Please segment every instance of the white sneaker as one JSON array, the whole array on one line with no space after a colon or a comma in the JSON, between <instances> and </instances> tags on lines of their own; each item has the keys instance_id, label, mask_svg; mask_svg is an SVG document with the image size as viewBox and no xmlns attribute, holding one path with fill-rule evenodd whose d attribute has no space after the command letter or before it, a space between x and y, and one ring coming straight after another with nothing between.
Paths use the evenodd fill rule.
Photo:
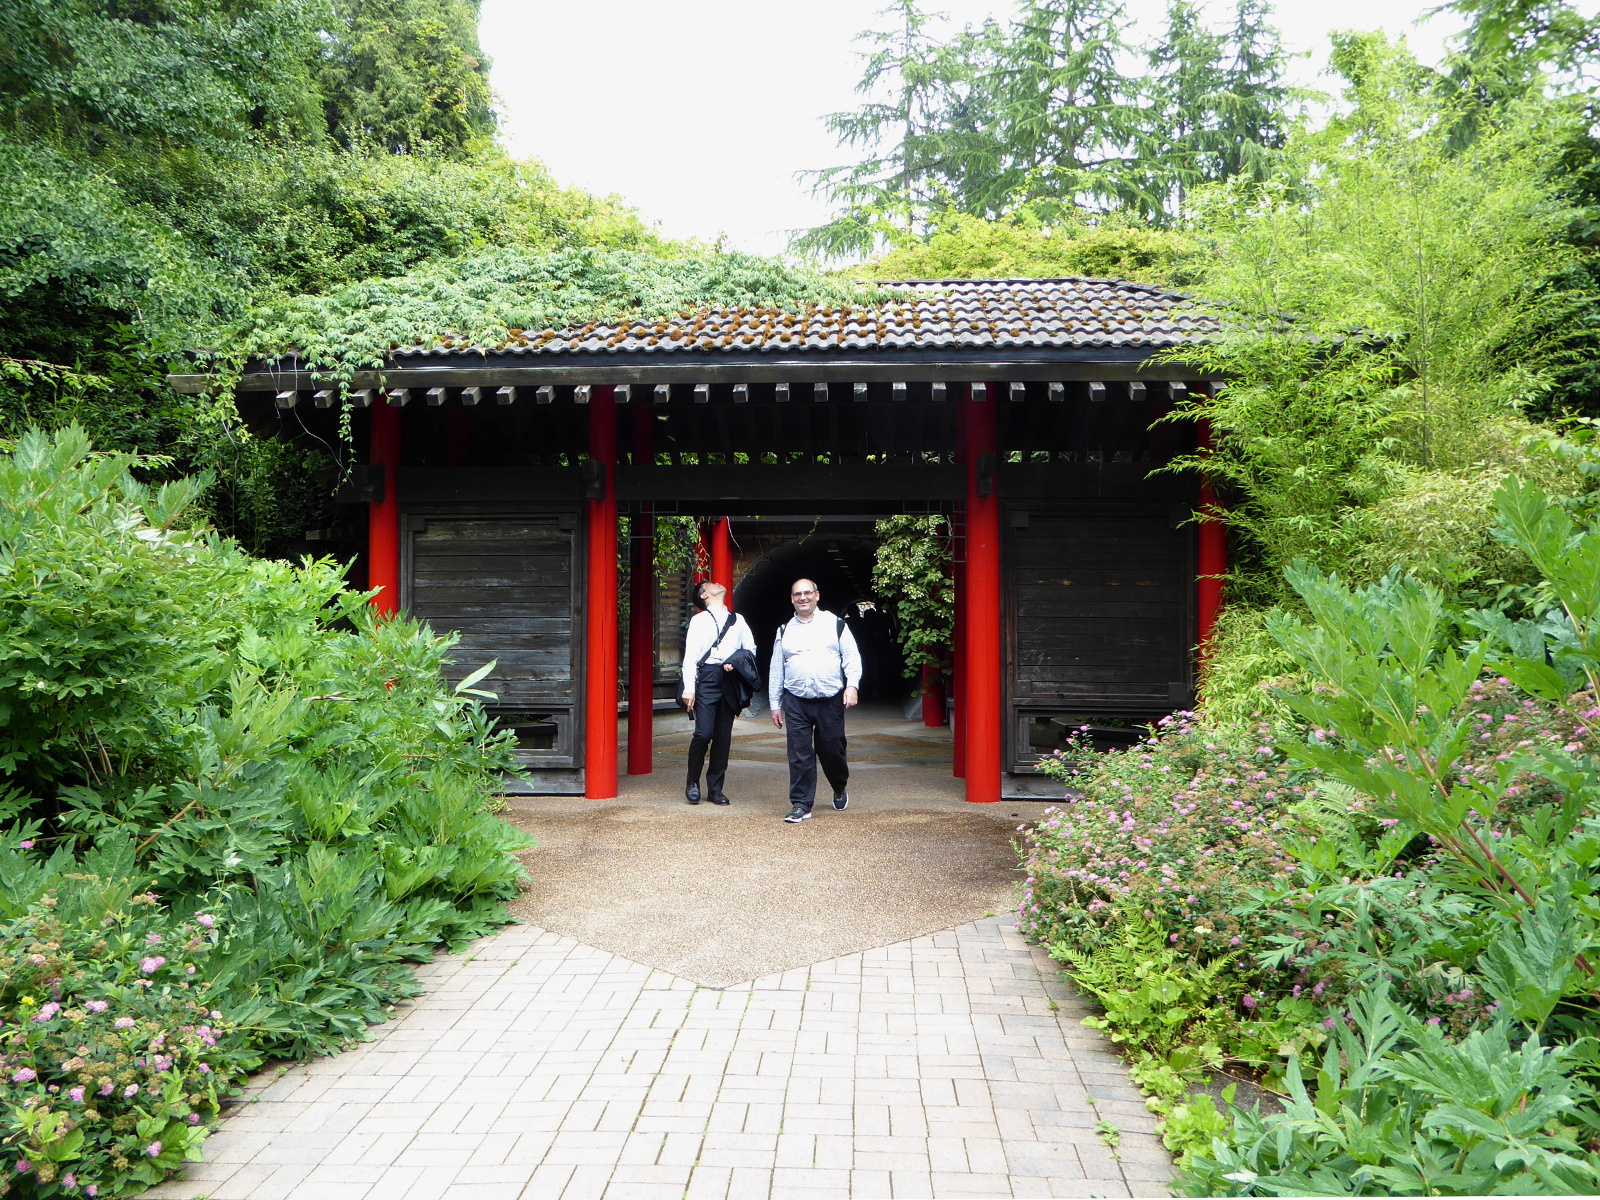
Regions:
<instances>
[{"instance_id":1,"label":"white sneaker","mask_svg":"<svg viewBox=\"0 0 1600 1200\"><path fill-rule=\"evenodd\" d=\"M812 818L812 813L809 809L796 805L784 819L785 823L796 824Z\"/></svg>"}]
</instances>

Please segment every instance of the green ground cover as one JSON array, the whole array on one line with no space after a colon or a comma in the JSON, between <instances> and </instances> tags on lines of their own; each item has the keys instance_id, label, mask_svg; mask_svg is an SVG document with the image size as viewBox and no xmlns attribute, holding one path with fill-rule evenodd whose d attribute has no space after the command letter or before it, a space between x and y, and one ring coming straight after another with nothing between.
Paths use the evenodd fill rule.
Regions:
<instances>
[{"instance_id":1,"label":"green ground cover","mask_svg":"<svg viewBox=\"0 0 1600 1200\"><path fill-rule=\"evenodd\" d=\"M510 734L493 731L470 688L446 686L440 670L451 643L411 620L377 620L331 564L259 560L189 519L201 484L181 480L153 490L131 478L132 456L93 454L81 430L27 434L0 461L0 851L0 1175L11 1195L117 1195L156 1181L193 1157L222 1096L265 1059L329 1052L349 1043L417 988L409 965L506 922L503 902L519 891L521 835L491 814L499 773L512 765Z\"/></svg>"},{"instance_id":2,"label":"green ground cover","mask_svg":"<svg viewBox=\"0 0 1600 1200\"><path fill-rule=\"evenodd\" d=\"M1086 749L1048 765L1078 793L1028 834L1022 921L1105 1008L1095 1023L1123 1046L1184 1167L1178 1183L1186 1195L1395 1195L1592 1194L1600 1183L1600 979L1600 729L1600 521L1574 521L1561 504L1513 477L1494 494L1495 536L1536 572L1542 603L1460 609L1435 586L1396 574L1357 588L1300 563L1289 574L1309 619L1276 613L1268 629L1298 673L1278 694L1289 716L1245 725L1174 717L1139 748L1098 757ZM1219 1108L1195 1083L1232 1078L1272 1094L1264 1105Z\"/></svg>"}]
</instances>

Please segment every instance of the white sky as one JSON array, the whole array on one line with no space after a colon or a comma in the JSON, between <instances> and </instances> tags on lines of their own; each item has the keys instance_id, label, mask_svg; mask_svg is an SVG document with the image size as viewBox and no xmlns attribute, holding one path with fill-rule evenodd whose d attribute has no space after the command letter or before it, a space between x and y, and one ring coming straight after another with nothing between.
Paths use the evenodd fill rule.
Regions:
<instances>
[{"instance_id":1,"label":"white sky","mask_svg":"<svg viewBox=\"0 0 1600 1200\"><path fill-rule=\"evenodd\" d=\"M769 254L784 249L788 230L821 224L829 210L794 173L853 160L822 127L822 116L860 103L853 90L862 69L856 34L877 24L882 0L695 0L675 5L653 0L482 0L481 43L493 60L491 83L502 100L502 139L514 155L542 158L561 182L604 194L620 194L672 237L725 238L729 246ZM1419 58L1435 62L1460 22L1448 14L1412 24L1440 0L1343 0L1336 4L1281 2L1276 20L1290 51L1308 53L1291 69L1294 82L1313 86L1325 60L1328 32L1337 29L1382 29L1406 37ZM926 7L948 13L956 27L1011 13L1011 0L930 0ZM1141 30L1159 29L1165 0L1127 0L1127 10ZM1212 0L1213 11L1232 11L1228 0Z\"/></svg>"}]
</instances>

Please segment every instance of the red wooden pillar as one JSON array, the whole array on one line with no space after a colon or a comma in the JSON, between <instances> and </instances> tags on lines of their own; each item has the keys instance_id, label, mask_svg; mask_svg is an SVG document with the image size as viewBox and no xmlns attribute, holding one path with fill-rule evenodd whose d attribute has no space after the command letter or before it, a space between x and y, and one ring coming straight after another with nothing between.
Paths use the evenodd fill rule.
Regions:
<instances>
[{"instance_id":1,"label":"red wooden pillar","mask_svg":"<svg viewBox=\"0 0 1600 1200\"><path fill-rule=\"evenodd\" d=\"M727 590L726 602L731 610L733 602L733 565L729 517L713 518L710 543L710 578Z\"/></svg>"},{"instance_id":2,"label":"red wooden pillar","mask_svg":"<svg viewBox=\"0 0 1600 1200\"><path fill-rule=\"evenodd\" d=\"M617 796L618 715L616 694L618 677L617 546L617 517L615 479L617 436L613 387L595 385L589 405L589 458L602 466L598 497L587 500L587 550L585 603L585 797L593 799L608 799Z\"/></svg>"},{"instance_id":3,"label":"red wooden pillar","mask_svg":"<svg viewBox=\"0 0 1600 1200\"><path fill-rule=\"evenodd\" d=\"M630 559L630 590L628 760L627 768L629 775L645 775L653 772L653 712L655 668L655 609L656 595L653 504L645 503L631 520ZM653 447L653 413L647 408L633 408L632 461L636 464L650 461Z\"/></svg>"},{"instance_id":4,"label":"red wooden pillar","mask_svg":"<svg viewBox=\"0 0 1600 1200\"><path fill-rule=\"evenodd\" d=\"M970 386L964 407L967 411L966 581L967 617L964 623L966 682L964 693L967 712L961 728L965 744L966 798L969 802L990 803L1000 800L1002 765L1002 616L999 498L997 492L997 465L998 455L996 403Z\"/></svg>"},{"instance_id":5,"label":"red wooden pillar","mask_svg":"<svg viewBox=\"0 0 1600 1200\"><path fill-rule=\"evenodd\" d=\"M1223 577L1227 570L1227 540L1226 527L1221 518L1221 508L1211 476L1203 474L1200 485L1200 502L1201 520L1198 527L1197 544L1197 608L1198 656L1202 665L1208 656L1223 598ZM1208 452L1214 448L1209 422L1203 419L1198 422L1197 432L1199 448Z\"/></svg>"},{"instance_id":6,"label":"red wooden pillar","mask_svg":"<svg viewBox=\"0 0 1600 1200\"><path fill-rule=\"evenodd\" d=\"M400 543L396 470L401 460L401 413L399 408L382 401L369 410L371 416L369 461L374 467L383 467L382 500L369 504L368 522L367 581L368 589L379 589L371 600L372 608L381 615L391 615L398 611Z\"/></svg>"},{"instance_id":7,"label":"red wooden pillar","mask_svg":"<svg viewBox=\"0 0 1600 1200\"><path fill-rule=\"evenodd\" d=\"M968 711L965 687L967 682L966 626L969 603L966 569L967 546L965 506L952 519L953 562L952 569L955 611L952 635L952 685L953 707L951 723L953 744L953 775L957 778L966 778L965 725ZM964 465L968 462L969 424L969 407L959 393L954 418L955 461Z\"/></svg>"},{"instance_id":8,"label":"red wooden pillar","mask_svg":"<svg viewBox=\"0 0 1600 1200\"><path fill-rule=\"evenodd\" d=\"M940 668L926 664L922 669L922 718L925 727L938 727L945 725L945 704L946 694L944 681Z\"/></svg>"}]
</instances>

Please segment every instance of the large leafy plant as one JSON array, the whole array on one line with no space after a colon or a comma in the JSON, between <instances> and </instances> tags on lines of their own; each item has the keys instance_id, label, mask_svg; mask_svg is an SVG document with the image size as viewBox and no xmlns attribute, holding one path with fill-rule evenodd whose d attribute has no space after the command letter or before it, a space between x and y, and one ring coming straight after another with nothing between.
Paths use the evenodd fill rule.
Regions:
<instances>
[{"instance_id":1,"label":"large leafy plant","mask_svg":"<svg viewBox=\"0 0 1600 1200\"><path fill-rule=\"evenodd\" d=\"M1261 953L1263 962L1295 961L1342 997L1319 1068L1307 1074L1308 1047L1289 1055L1286 1110L1273 1115L1238 1114L1232 1134L1193 1161L1183 1184L1193 1194L1590 1194L1600 1179L1600 1112L1595 1107L1597 950L1600 945L1600 795L1587 728L1595 717L1594 652L1600 607L1600 534L1576 523L1538 489L1512 479L1494 496L1498 537L1527 555L1541 576L1544 605L1518 619L1499 609L1468 614L1463 629L1433 587L1396 576L1356 589L1301 566L1290 575L1314 622L1279 616L1272 628L1313 686L1287 699L1312 729L1287 752L1345 786L1350 810L1376 819L1384 832L1366 845L1335 838L1289 846L1302 862L1296 887L1261 894L1257 910L1288 910L1278 949ZM1513 688L1525 689L1499 725L1544 708L1568 723L1570 740L1522 736L1484 762L1473 748L1494 736L1478 698L1490 687Z\"/></svg>"},{"instance_id":2,"label":"large leafy plant","mask_svg":"<svg viewBox=\"0 0 1600 1200\"><path fill-rule=\"evenodd\" d=\"M510 737L491 728L470 677L452 689L442 679L451 643L408 619L377 620L331 564L258 561L183 518L199 486L181 482L150 490L131 478L137 459L93 453L80 430L50 436L30 431L0 463L0 816L0 916L6 950L38 943L2 973L0 1006L7 1074L0 1082L0 1173L27 1188L57 1188L67 1176L102 1193L157 1179L192 1151L228 1082L262 1056L329 1052L354 1039L417 986L407 964L504 922L503 901L518 891L524 838L489 811L502 772L513 767ZM110 1075L117 1093L95 1101L94 1117L72 1094L84 1072ZM136 1024L101 1031L102 1001ZM129 1042L134 1028L163 1042Z\"/></svg>"}]
</instances>

